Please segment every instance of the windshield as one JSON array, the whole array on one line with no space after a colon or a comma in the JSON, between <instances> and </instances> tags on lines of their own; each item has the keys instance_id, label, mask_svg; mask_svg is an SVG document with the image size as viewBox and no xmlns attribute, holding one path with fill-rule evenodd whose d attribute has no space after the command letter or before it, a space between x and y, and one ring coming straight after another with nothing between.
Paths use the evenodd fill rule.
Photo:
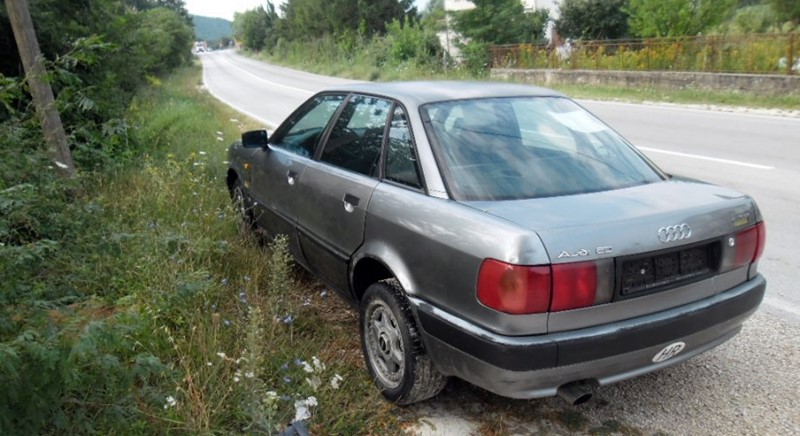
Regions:
<instances>
[{"instance_id":1,"label":"windshield","mask_svg":"<svg viewBox=\"0 0 800 436\"><path fill-rule=\"evenodd\" d=\"M664 177L617 134L588 112L569 99L557 97L516 97L450 101L425 105L420 109L429 136L434 144L448 186L455 199L467 201L522 199L567 195L616 189L660 181Z\"/></svg>"}]
</instances>

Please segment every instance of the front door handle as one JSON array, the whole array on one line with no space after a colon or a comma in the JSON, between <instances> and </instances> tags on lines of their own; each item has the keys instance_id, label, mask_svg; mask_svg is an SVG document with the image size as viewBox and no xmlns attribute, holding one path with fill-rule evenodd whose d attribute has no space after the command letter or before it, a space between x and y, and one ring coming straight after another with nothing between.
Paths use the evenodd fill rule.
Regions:
<instances>
[{"instance_id":1,"label":"front door handle","mask_svg":"<svg viewBox=\"0 0 800 436\"><path fill-rule=\"evenodd\" d=\"M348 193L343 198L344 203L344 207L347 212L352 213L359 204L360 200L359 198L353 195Z\"/></svg>"},{"instance_id":2,"label":"front door handle","mask_svg":"<svg viewBox=\"0 0 800 436\"><path fill-rule=\"evenodd\" d=\"M288 184L292 186L295 185L297 178L297 174L294 170L289 170L287 173L287 180Z\"/></svg>"}]
</instances>

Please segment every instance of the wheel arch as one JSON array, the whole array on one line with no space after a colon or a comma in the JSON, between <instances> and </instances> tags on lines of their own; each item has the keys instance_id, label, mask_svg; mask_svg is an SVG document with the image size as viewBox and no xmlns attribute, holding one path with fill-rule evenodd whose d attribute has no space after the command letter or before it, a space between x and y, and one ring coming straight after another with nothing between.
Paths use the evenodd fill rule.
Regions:
<instances>
[{"instance_id":1,"label":"wheel arch","mask_svg":"<svg viewBox=\"0 0 800 436\"><path fill-rule=\"evenodd\" d=\"M350 276L351 291L356 301L360 301L369 286L382 280L391 279L397 280L405 294L414 294L416 290L409 270L398 254L392 248L376 243L367 243L359 250L353 258Z\"/></svg>"},{"instance_id":2,"label":"wheel arch","mask_svg":"<svg viewBox=\"0 0 800 436\"><path fill-rule=\"evenodd\" d=\"M226 183L229 193L232 193L234 184L237 180L241 180L238 174L233 168L229 168L227 172L226 179Z\"/></svg>"}]
</instances>

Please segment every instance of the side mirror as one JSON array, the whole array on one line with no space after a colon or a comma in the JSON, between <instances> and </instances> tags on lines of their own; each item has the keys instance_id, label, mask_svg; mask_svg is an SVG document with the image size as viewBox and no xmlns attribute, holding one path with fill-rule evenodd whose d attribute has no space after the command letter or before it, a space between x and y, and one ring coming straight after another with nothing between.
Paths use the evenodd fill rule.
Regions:
<instances>
[{"instance_id":1,"label":"side mirror","mask_svg":"<svg viewBox=\"0 0 800 436\"><path fill-rule=\"evenodd\" d=\"M242 145L246 148L265 148L268 143L268 134L266 130L254 130L242 133Z\"/></svg>"}]
</instances>

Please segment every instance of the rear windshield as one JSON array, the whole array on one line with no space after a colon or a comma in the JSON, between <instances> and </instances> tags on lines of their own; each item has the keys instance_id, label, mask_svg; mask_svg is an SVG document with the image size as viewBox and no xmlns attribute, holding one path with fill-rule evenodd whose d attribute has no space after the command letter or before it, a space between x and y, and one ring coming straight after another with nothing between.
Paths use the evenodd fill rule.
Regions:
<instances>
[{"instance_id":1,"label":"rear windshield","mask_svg":"<svg viewBox=\"0 0 800 436\"><path fill-rule=\"evenodd\" d=\"M477 201L540 198L617 189L664 180L663 176L617 134L588 112L569 99L557 97L517 97L450 101L424 105L420 110L450 191L456 200Z\"/></svg>"}]
</instances>

